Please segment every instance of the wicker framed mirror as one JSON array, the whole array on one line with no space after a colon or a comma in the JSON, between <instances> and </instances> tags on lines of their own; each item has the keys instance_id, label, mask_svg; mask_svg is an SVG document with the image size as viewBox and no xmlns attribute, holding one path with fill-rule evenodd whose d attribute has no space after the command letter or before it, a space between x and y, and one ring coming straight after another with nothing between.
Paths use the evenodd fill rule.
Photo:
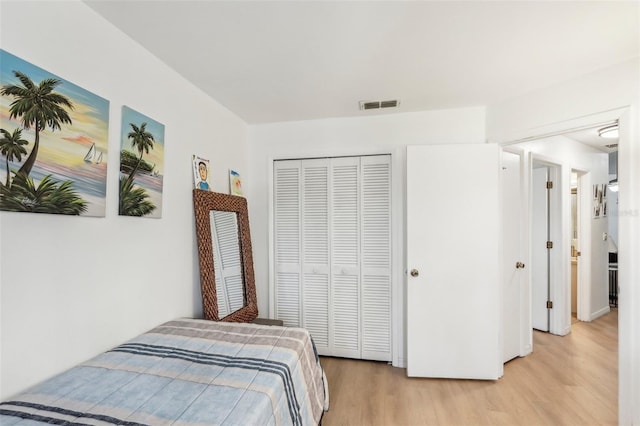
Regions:
<instances>
[{"instance_id":1,"label":"wicker framed mirror","mask_svg":"<svg viewBox=\"0 0 640 426\"><path fill-rule=\"evenodd\" d=\"M204 317L210 321L249 322L255 319L258 314L247 203L245 198L236 196L194 189L193 196L197 241L199 258L200 280Z\"/></svg>"}]
</instances>

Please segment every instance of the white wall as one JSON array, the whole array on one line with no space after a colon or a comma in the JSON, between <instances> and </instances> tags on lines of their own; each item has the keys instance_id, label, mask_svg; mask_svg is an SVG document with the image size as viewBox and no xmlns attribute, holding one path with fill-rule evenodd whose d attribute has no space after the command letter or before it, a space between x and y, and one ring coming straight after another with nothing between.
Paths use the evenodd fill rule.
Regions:
<instances>
[{"instance_id":1,"label":"white wall","mask_svg":"<svg viewBox=\"0 0 640 426\"><path fill-rule=\"evenodd\" d=\"M640 257L640 136L639 129L640 85L640 59L636 57L630 61L589 74L577 79L522 96L487 108L487 134L490 142L505 142L572 129L589 124L597 124L619 118L621 130L619 153L619 264L620 268L619 331L619 421L621 425L640 424L640 360L640 265L637 261Z\"/></svg>"},{"instance_id":2,"label":"white wall","mask_svg":"<svg viewBox=\"0 0 640 426\"><path fill-rule=\"evenodd\" d=\"M4 398L134 336L162 322L176 317L201 315L201 307L191 191L192 185L191 154L199 154L211 160L213 188L222 192L228 192L228 167L247 173L248 167L247 124L197 89L79 1L51 2L2 2L2 6L0 47L109 100L110 114L106 218L94 218L0 212L0 245L1 373L0 398ZM119 133L122 105L129 106L165 124L165 175L162 219L118 217L118 189Z\"/></svg>"},{"instance_id":3,"label":"white wall","mask_svg":"<svg viewBox=\"0 0 640 426\"><path fill-rule=\"evenodd\" d=\"M588 172L591 184L606 184L608 180L608 154L562 136L555 136L515 145L527 152L533 152L560 166L560 180L558 189L562 195L561 215L562 224L560 229L564 231L560 242L554 242L554 248L562 251L561 261L562 268L559 274L558 283L566 284L557 289L565 301L569 301L570 281L570 269L571 211L570 197L572 169L577 169L583 172ZM582 260L588 254L591 267L588 275L591 289L589 296L588 319L592 320L604 314L609 312L608 291L608 265L607 242L602 240L602 234L608 232L608 217L593 219L590 208L585 215L590 218L589 241L579 241L580 248L583 252ZM557 325L555 329L563 335L570 330L571 320L570 304L557 319Z\"/></svg>"},{"instance_id":4,"label":"white wall","mask_svg":"<svg viewBox=\"0 0 640 426\"><path fill-rule=\"evenodd\" d=\"M393 222L393 251L397 256L393 268L394 365L404 365L404 295L405 285L404 264L405 146L412 145L462 143L484 143L485 126L484 108L474 108L393 114L260 125L251 126L249 135L251 179L247 187L251 198L250 211L258 301L261 316L266 316L269 311L269 282L270 278L269 257L271 243L269 239L272 172L273 159L301 158L388 153L392 154Z\"/></svg>"}]
</instances>

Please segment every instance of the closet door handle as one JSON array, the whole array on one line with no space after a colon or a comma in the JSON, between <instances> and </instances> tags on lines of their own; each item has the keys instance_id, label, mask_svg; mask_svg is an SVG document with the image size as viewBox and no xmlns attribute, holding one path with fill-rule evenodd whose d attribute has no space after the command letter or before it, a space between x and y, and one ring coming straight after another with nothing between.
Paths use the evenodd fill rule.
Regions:
<instances>
[{"instance_id":1,"label":"closet door handle","mask_svg":"<svg viewBox=\"0 0 640 426\"><path fill-rule=\"evenodd\" d=\"M525 268L525 264L521 262L517 262L516 265L516 269L521 269Z\"/></svg>"},{"instance_id":2,"label":"closet door handle","mask_svg":"<svg viewBox=\"0 0 640 426\"><path fill-rule=\"evenodd\" d=\"M419 275L419 271L417 269L413 269L410 271L410 275L413 277L418 277Z\"/></svg>"}]
</instances>

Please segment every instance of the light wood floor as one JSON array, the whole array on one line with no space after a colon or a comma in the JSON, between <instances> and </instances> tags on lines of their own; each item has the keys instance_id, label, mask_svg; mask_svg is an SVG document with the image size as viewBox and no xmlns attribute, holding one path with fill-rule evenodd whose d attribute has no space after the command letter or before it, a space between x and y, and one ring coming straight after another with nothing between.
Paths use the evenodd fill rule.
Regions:
<instances>
[{"instance_id":1,"label":"light wood floor","mask_svg":"<svg viewBox=\"0 0 640 426\"><path fill-rule=\"evenodd\" d=\"M326 371L330 392L330 410L324 416L322 426L347 425L612 425L617 425L618 357L617 309L590 323L579 322L572 325L572 333L562 337L534 331L534 352L527 357L515 359L505 365L504 376L497 381L484 381L407 378L405 369L391 367L385 363L322 357L321 362Z\"/></svg>"}]
</instances>

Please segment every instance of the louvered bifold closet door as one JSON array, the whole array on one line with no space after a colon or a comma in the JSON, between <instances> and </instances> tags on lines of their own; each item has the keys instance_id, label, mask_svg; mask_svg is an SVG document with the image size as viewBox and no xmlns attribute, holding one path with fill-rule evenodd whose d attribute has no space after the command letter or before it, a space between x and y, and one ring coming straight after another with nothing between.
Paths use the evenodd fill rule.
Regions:
<instances>
[{"instance_id":1,"label":"louvered bifold closet door","mask_svg":"<svg viewBox=\"0 0 640 426\"><path fill-rule=\"evenodd\" d=\"M361 224L362 263L361 271L362 357L368 359L390 361L391 357L391 168L390 155L361 157L361 203L362 207Z\"/></svg>"},{"instance_id":2,"label":"louvered bifold closet door","mask_svg":"<svg viewBox=\"0 0 640 426\"><path fill-rule=\"evenodd\" d=\"M275 161L274 166L275 282L275 316L287 326L299 326L309 329L320 354L389 361L391 357L391 173L390 156L379 156Z\"/></svg>"},{"instance_id":3,"label":"louvered bifold closet door","mask_svg":"<svg viewBox=\"0 0 640 426\"><path fill-rule=\"evenodd\" d=\"M331 247L331 301L330 305L331 329L331 351L332 355L356 358L360 358L360 337L361 333L360 326L361 321L360 306L360 243L359 230L360 224L359 169L360 159L356 157L333 158L331 165L330 201Z\"/></svg>"},{"instance_id":4,"label":"louvered bifold closet door","mask_svg":"<svg viewBox=\"0 0 640 426\"><path fill-rule=\"evenodd\" d=\"M309 330L320 353L326 354L329 349L329 251L329 175L330 159L319 159L317 160L305 160L302 164L302 311L302 326Z\"/></svg>"},{"instance_id":5,"label":"louvered bifold closet door","mask_svg":"<svg viewBox=\"0 0 640 426\"><path fill-rule=\"evenodd\" d=\"M274 204L275 268L275 317L283 321L285 326L298 327L302 325L301 318L301 287L302 283L301 234L301 176L302 172L300 160L290 160L274 162L274 181L275 191Z\"/></svg>"}]
</instances>

